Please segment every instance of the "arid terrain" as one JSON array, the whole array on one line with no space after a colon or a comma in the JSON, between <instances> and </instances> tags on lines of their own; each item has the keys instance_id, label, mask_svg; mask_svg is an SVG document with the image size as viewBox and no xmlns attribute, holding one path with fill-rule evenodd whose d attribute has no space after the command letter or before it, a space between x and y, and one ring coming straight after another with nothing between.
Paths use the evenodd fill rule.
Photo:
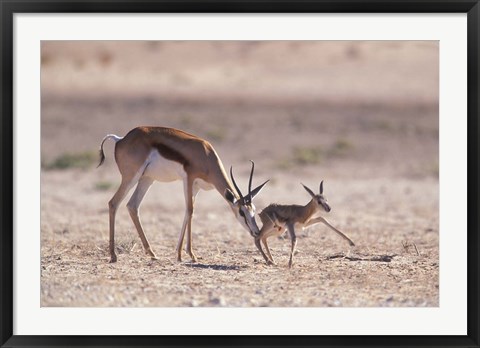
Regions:
<instances>
[{"instance_id":1,"label":"arid terrain","mask_svg":"<svg viewBox=\"0 0 480 348\"><path fill-rule=\"evenodd\" d=\"M438 42L280 42L42 42L42 88L41 265L41 305L59 307L170 307L174 306L283 307L412 307L439 306L438 65ZM349 236L357 244L353 248L323 224L299 232L294 268L288 269L289 235L268 240L277 265L267 267L248 232L241 226L217 191L201 191L197 197L193 222L193 245L200 262L191 263L187 254L177 263L175 249L185 210L182 182L153 184L141 207L141 220L158 260L147 258L124 203L117 214L116 235L118 262L108 263L108 204L121 180L114 161L112 140L105 143L106 164L98 168L98 147L105 134L123 135L138 125L159 125L179 128L210 140L228 170L232 164L240 187L246 191L251 160L255 160L254 186L270 178L270 182L254 201L258 212L272 202L306 204L310 198L299 182L317 190L321 179L332 211L326 215L330 222Z\"/></svg>"}]
</instances>

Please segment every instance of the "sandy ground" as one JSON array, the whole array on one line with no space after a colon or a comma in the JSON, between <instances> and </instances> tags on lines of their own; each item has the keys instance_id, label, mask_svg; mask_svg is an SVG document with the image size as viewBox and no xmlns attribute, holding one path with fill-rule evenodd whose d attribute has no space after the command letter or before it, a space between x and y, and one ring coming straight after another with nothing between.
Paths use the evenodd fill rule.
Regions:
<instances>
[{"instance_id":1,"label":"sandy ground","mask_svg":"<svg viewBox=\"0 0 480 348\"><path fill-rule=\"evenodd\" d=\"M42 306L157 306L278 306L334 306L357 307L410 306L438 306L439 296L438 219L438 44L431 42L183 42L43 42L42 53L41 302ZM288 269L289 236L269 239L278 266L266 266L248 232L241 227L217 191L201 191L196 202L193 224L194 248L200 262L176 261L175 247L183 219L184 205L181 182L154 184L141 206L141 218L147 235L160 260L152 261L146 256L124 204L117 214L118 263L108 264L108 202L121 180L113 158L113 143L105 143L106 164L96 169L98 145L107 132L122 135L137 125L160 125L181 128L211 141L228 169L233 164L241 188L247 187L250 159L256 160L255 184L272 179L255 201L258 212L272 202L305 204L310 200L300 181L314 189L325 179L325 194L332 208L327 218L357 244L353 248L322 224L299 232L294 268ZM75 158L63 166L57 163L69 157L84 157L84 163Z\"/></svg>"}]
</instances>

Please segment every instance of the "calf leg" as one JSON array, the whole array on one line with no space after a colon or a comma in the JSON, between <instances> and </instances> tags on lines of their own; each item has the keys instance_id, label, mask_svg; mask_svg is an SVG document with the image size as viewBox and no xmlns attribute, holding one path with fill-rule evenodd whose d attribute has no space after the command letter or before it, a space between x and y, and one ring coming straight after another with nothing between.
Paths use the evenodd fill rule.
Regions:
<instances>
[{"instance_id":1,"label":"calf leg","mask_svg":"<svg viewBox=\"0 0 480 348\"><path fill-rule=\"evenodd\" d=\"M258 237L256 238L255 239L255 244L257 248L258 249L268 265L272 264L272 262L268 256L264 252L260 243L261 239Z\"/></svg>"},{"instance_id":2,"label":"calf leg","mask_svg":"<svg viewBox=\"0 0 480 348\"><path fill-rule=\"evenodd\" d=\"M291 268L293 264L293 258L297 241L293 224L289 223L287 226L291 239L291 248L289 264L289 268Z\"/></svg>"},{"instance_id":3,"label":"calf leg","mask_svg":"<svg viewBox=\"0 0 480 348\"><path fill-rule=\"evenodd\" d=\"M310 221L307 226L310 226L317 223L321 222L323 223L334 231L338 234L343 238L348 241L349 245L351 246L355 246L354 242L346 235L342 232L329 223L324 217L319 217Z\"/></svg>"},{"instance_id":4,"label":"calf leg","mask_svg":"<svg viewBox=\"0 0 480 348\"><path fill-rule=\"evenodd\" d=\"M272 255L271 254L270 250L267 243L267 238L270 236L267 236L262 239L263 246L264 244L266 251L266 252L270 260L271 264L275 265L276 264L274 259Z\"/></svg>"},{"instance_id":5,"label":"calf leg","mask_svg":"<svg viewBox=\"0 0 480 348\"><path fill-rule=\"evenodd\" d=\"M268 238L268 234L271 230L273 228L273 224L270 222L266 222L262 227L259 234L255 239L255 244L257 248L258 249L268 265L274 264L274 263L267 245L266 244L266 238ZM266 247L268 253L268 257L264 252L260 243L262 241Z\"/></svg>"}]
</instances>

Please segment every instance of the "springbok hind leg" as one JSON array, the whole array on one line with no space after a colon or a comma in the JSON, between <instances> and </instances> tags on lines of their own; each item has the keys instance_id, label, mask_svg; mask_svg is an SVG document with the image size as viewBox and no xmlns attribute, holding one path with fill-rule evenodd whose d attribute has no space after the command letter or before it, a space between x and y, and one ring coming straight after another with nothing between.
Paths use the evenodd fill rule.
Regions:
<instances>
[{"instance_id":1,"label":"springbok hind leg","mask_svg":"<svg viewBox=\"0 0 480 348\"><path fill-rule=\"evenodd\" d=\"M115 240L114 236L115 232L115 221L116 213L120 204L123 200L127 194L134 185L138 179L134 178L125 179L125 177L122 177L122 181L117 191L109 202L109 223L110 227L109 234L109 243L110 259L110 263L113 263L117 261L117 257L115 251Z\"/></svg>"},{"instance_id":2,"label":"springbok hind leg","mask_svg":"<svg viewBox=\"0 0 480 348\"><path fill-rule=\"evenodd\" d=\"M154 180L150 177L142 176L139 181L137 186L132 196L127 204L128 211L135 226L141 240L145 251L152 259L158 259L153 251L145 234L141 223L139 217L139 208L142 201L149 188L153 184Z\"/></svg>"}]
</instances>

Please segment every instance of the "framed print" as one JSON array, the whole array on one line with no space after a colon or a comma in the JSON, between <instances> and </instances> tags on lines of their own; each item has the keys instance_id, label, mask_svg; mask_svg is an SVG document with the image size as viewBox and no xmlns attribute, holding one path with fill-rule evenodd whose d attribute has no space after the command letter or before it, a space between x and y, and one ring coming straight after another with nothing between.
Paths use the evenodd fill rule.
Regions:
<instances>
[{"instance_id":1,"label":"framed print","mask_svg":"<svg viewBox=\"0 0 480 348\"><path fill-rule=\"evenodd\" d=\"M4 347L65 345L188 346L204 345L281 346L478 346L478 70L479 2L227 2L2 2L2 125L1 342Z\"/></svg>"}]
</instances>

